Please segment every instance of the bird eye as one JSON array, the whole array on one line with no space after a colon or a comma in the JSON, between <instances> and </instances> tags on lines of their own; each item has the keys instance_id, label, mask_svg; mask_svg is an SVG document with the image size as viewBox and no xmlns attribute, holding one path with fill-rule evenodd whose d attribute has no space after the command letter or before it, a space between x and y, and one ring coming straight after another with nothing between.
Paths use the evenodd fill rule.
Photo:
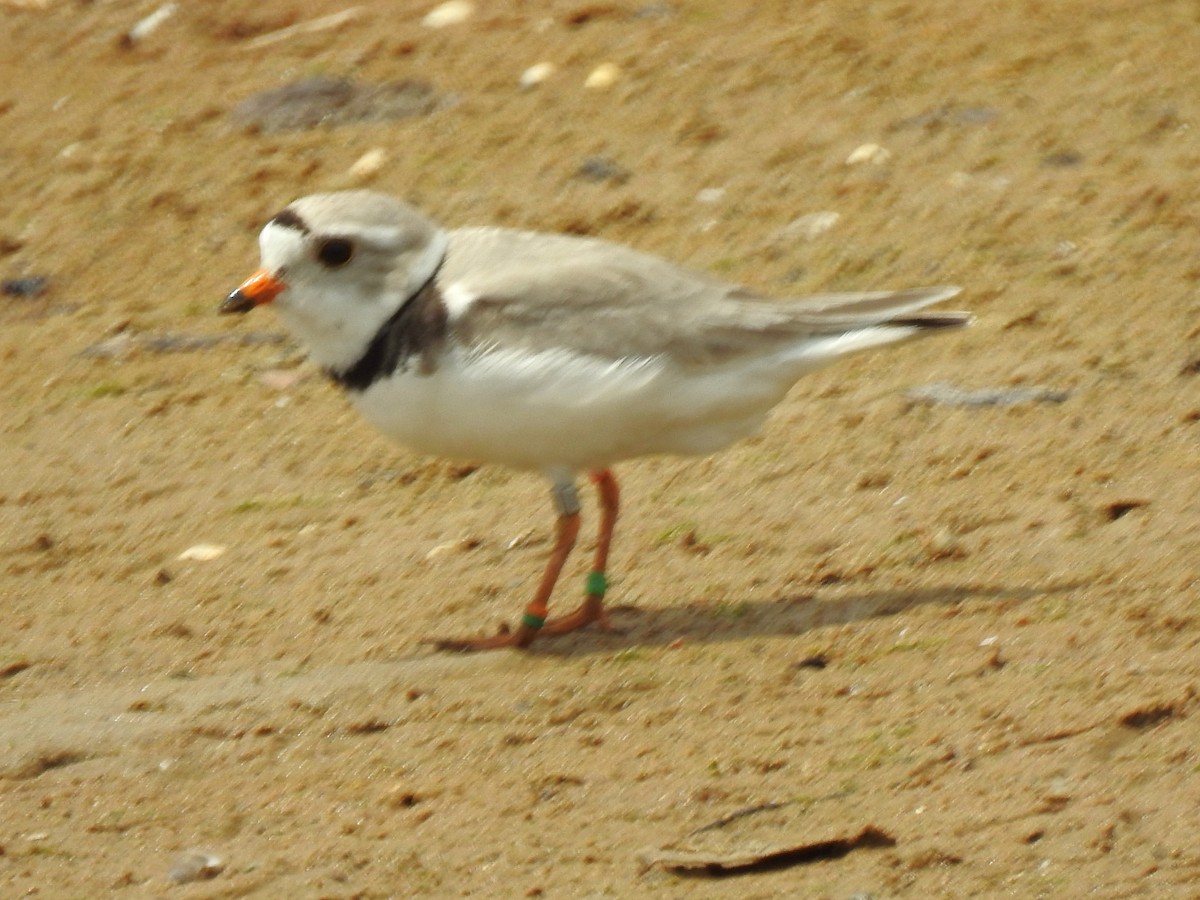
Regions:
<instances>
[{"instance_id":1,"label":"bird eye","mask_svg":"<svg viewBox=\"0 0 1200 900\"><path fill-rule=\"evenodd\" d=\"M317 259L328 268L336 268L348 263L354 254L354 246L351 241L343 238L329 238L324 240L318 245L316 253Z\"/></svg>"}]
</instances>

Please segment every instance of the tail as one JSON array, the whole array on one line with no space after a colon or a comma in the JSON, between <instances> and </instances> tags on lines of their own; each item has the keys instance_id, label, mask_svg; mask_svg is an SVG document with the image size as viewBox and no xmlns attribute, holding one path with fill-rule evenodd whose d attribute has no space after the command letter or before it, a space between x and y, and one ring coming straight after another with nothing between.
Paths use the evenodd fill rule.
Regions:
<instances>
[{"instance_id":1,"label":"tail","mask_svg":"<svg viewBox=\"0 0 1200 900\"><path fill-rule=\"evenodd\" d=\"M790 307L796 319L827 333L831 333L882 325L905 326L924 329L936 329L965 326L971 322L971 314L964 312L937 312L911 315L919 310L957 295L961 290L955 285L890 291L818 295L805 298Z\"/></svg>"},{"instance_id":2,"label":"tail","mask_svg":"<svg viewBox=\"0 0 1200 900\"><path fill-rule=\"evenodd\" d=\"M973 318L970 313L958 311L953 312L931 313L914 316L905 316L886 320L885 324L892 326L907 327L931 331L962 328L971 325Z\"/></svg>"},{"instance_id":3,"label":"tail","mask_svg":"<svg viewBox=\"0 0 1200 900\"><path fill-rule=\"evenodd\" d=\"M819 352L834 356L868 349L882 345L969 326L973 317L965 311L919 312L924 308L954 296L961 291L954 285L894 291L819 295L807 298L792 305L790 311L794 321L818 339Z\"/></svg>"}]
</instances>

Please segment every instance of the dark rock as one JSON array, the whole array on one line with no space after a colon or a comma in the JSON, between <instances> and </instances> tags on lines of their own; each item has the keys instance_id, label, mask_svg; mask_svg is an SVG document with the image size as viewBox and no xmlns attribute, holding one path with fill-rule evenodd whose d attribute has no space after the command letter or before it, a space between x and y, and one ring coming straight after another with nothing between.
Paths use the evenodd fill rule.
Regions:
<instances>
[{"instance_id":1,"label":"dark rock","mask_svg":"<svg viewBox=\"0 0 1200 900\"><path fill-rule=\"evenodd\" d=\"M38 275L4 280L0 285L0 292L7 296L18 298L31 299L42 295L49 287L49 277Z\"/></svg>"},{"instance_id":2,"label":"dark rock","mask_svg":"<svg viewBox=\"0 0 1200 900\"><path fill-rule=\"evenodd\" d=\"M1073 151L1061 151L1049 154L1041 159L1041 164L1046 167L1061 168L1068 168L1080 165L1084 160L1083 154Z\"/></svg>"},{"instance_id":3,"label":"dark rock","mask_svg":"<svg viewBox=\"0 0 1200 900\"><path fill-rule=\"evenodd\" d=\"M608 157L591 157L580 166L576 173L577 177L598 183L607 181L616 184L622 184L628 181L631 176L630 172Z\"/></svg>"}]
</instances>

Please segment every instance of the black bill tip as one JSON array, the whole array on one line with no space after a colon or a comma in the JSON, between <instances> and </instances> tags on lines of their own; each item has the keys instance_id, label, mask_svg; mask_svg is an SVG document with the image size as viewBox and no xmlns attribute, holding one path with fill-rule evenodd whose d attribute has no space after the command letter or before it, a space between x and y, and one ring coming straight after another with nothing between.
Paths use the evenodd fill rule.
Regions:
<instances>
[{"instance_id":1,"label":"black bill tip","mask_svg":"<svg viewBox=\"0 0 1200 900\"><path fill-rule=\"evenodd\" d=\"M224 299L219 308L219 314L244 314L248 312L256 306L255 300L239 288L234 290Z\"/></svg>"}]
</instances>

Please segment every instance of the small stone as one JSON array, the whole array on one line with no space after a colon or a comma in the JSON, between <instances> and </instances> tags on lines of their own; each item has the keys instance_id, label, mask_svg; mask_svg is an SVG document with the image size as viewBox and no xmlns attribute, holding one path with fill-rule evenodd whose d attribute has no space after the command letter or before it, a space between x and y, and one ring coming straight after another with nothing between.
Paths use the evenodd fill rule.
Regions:
<instances>
[{"instance_id":1,"label":"small stone","mask_svg":"<svg viewBox=\"0 0 1200 900\"><path fill-rule=\"evenodd\" d=\"M4 280L0 285L0 293L14 298L31 299L37 297L46 292L50 279L46 276L38 275Z\"/></svg>"},{"instance_id":2,"label":"small stone","mask_svg":"<svg viewBox=\"0 0 1200 900\"><path fill-rule=\"evenodd\" d=\"M172 865L167 877L169 881L176 883L186 883L212 879L221 873L225 867L222 859L214 854L202 851L190 851L177 858Z\"/></svg>"},{"instance_id":3,"label":"small stone","mask_svg":"<svg viewBox=\"0 0 1200 900\"><path fill-rule=\"evenodd\" d=\"M829 658L823 654L819 653L810 655L792 664L790 668L795 669L809 668L821 670L826 668L829 664Z\"/></svg>"},{"instance_id":4,"label":"small stone","mask_svg":"<svg viewBox=\"0 0 1200 900\"><path fill-rule=\"evenodd\" d=\"M223 545L207 544L198 544L184 550L178 557L179 560L208 561L218 558L226 552L227 548Z\"/></svg>"},{"instance_id":5,"label":"small stone","mask_svg":"<svg viewBox=\"0 0 1200 900\"><path fill-rule=\"evenodd\" d=\"M867 163L874 165L881 165L887 162L891 157L890 151L878 144L868 143L857 147L846 159L846 165L856 165Z\"/></svg>"},{"instance_id":6,"label":"small stone","mask_svg":"<svg viewBox=\"0 0 1200 900\"><path fill-rule=\"evenodd\" d=\"M448 555L464 553L482 546L483 540L473 537L465 537L459 539L441 543L432 548L425 556L426 561L432 562Z\"/></svg>"},{"instance_id":7,"label":"small stone","mask_svg":"<svg viewBox=\"0 0 1200 900\"><path fill-rule=\"evenodd\" d=\"M422 25L429 28L441 28L463 23L474 14L474 4L465 0L449 0L431 10L422 20Z\"/></svg>"},{"instance_id":8,"label":"small stone","mask_svg":"<svg viewBox=\"0 0 1200 900\"><path fill-rule=\"evenodd\" d=\"M621 78L621 71L615 64L607 62L599 65L589 74L584 84L584 88L602 90L612 86Z\"/></svg>"},{"instance_id":9,"label":"small stone","mask_svg":"<svg viewBox=\"0 0 1200 900\"><path fill-rule=\"evenodd\" d=\"M926 554L928 558L935 561L944 560L954 560L966 558L970 554L967 550L948 528L940 528L931 535L927 536L924 542Z\"/></svg>"},{"instance_id":10,"label":"small stone","mask_svg":"<svg viewBox=\"0 0 1200 900\"><path fill-rule=\"evenodd\" d=\"M131 49L147 38L172 16L177 12L178 6L174 3L167 3L157 9L152 13L140 20L122 35L118 43L123 49Z\"/></svg>"},{"instance_id":11,"label":"small stone","mask_svg":"<svg viewBox=\"0 0 1200 900\"><path fill-rule=\"evenodd\" d=\"M606 157L591 157L581 164L577 172L577 176L586 180L597 182L609 181L618 184L623 184L629 180L631 173L614 161Z\"/></svg>"},{"instance_id":12,"label":"small stone","mask_svg":"<svg viewBox=\"0 0 1200 900\"><path fill-rule=\"evenodd\" d=\"M350 166L348 173L351 178L357 181L365 181L371 179L381 171L387 159L387 153L381 148L371 148Z\"/></svg>"},{"instance_id":13,"label":"small stone","mask_svg":"<svg viewBox=\"0 0 1200 900\"><path fill-rule=\"evenodd\" d=\"M694 199L698 202L707 205L713 205L722 201L727 193L724 188L706 188L699 191Z\"/></svg>"},{"instance_id":14,"label":"small stone","mask_svg":"<svg viewBox=\"0 0 1200 900\"><path fill-rule=\"evenodd\" d=\"M526 69L519 78L519 87L524 90L532 89L549 79L557 71L557 67L553 62L544 61L533 65Z\"/></svg>"},{"instance_id":15,"label":"small stone","mask_svg":"<svg viewBox=\"0 0 1200 900\"><path fill-rule=\"evenodd\" d=\"M527 545L534 542L531 540L536 534L535 529L527 529L514 537L507 542L504 547L505 551L510 551Z\"/></svg>"},{"instance_id":16,"label":"small stone","mask_svg":"<svg viewBox=\"0 0 1200 900\"><path fill-rule=\"evenodd\" d=\"M1041 163L1044 167L1059 168L1066 168L1078 166L1083 163L1084 158L1081 153L1071 150L1066 150L1048 154L1042 158Z\"/></svg>"}]
</instances>

